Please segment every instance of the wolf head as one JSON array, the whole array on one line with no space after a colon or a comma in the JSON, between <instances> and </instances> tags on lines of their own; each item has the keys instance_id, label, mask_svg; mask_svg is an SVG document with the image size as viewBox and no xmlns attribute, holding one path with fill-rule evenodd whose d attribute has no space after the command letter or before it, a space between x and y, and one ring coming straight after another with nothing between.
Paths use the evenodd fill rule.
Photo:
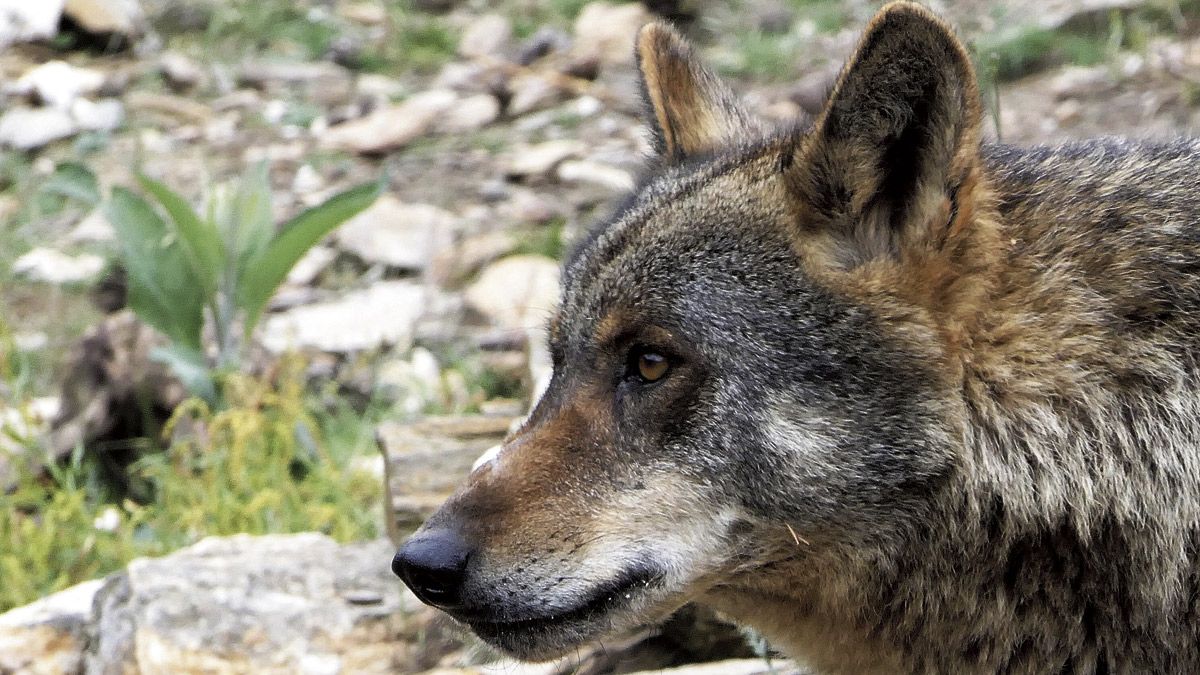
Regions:
<instances>
[{"instance_id":1,"label":"wolf head","mask_svg":"<svg viewBox=\"0 0 1200 675\"><path fill-rule=\"evenodd\" d=\"M689 600L719 600L744 588L763 588L786 562L789 591L801 597L839 574L838 565L870 566L889 547L912 534L957 467L947 418L945 357L955 338L956 308L968 307L977 243L980 106L973 71L963 47L944 24L919 5L899 1L880 10L841 74L823 112L810 125L774 130L749 114L672 29L655 23L642 28L636 42L649 124L659 157L650 176L618 213L595 229L565 262L562 301L549 329L554 376L529 419L399 551L392 566L421 599L450 613L496 647L523 659L548 659L610 632L661 618Z\"/></svg>"}]
</instances>

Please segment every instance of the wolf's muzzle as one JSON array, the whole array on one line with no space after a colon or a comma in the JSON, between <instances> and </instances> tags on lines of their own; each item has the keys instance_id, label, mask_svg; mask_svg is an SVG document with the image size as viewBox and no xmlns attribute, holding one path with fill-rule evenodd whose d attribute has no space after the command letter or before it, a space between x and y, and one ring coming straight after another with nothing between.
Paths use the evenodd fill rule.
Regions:
<instances>
[{"instance_id":1,"label":"wolf's muzzle","mask_svg":"<svg viewBox=\"0 0 1200 675\"><path fill-rule=\"evenodd\" d=\"M473 551L472 547L454 530L442 528L420 533L406 541L393 558L391 568L422 602L442 609L453 608L461 603L460 590L466 575L466 568Z\"/></svg>"}]
</instances>

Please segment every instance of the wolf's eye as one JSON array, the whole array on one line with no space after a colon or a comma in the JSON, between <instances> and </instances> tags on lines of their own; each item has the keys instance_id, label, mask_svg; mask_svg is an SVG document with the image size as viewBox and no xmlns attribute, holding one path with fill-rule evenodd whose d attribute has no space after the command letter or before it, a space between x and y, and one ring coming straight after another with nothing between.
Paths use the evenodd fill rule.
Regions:
<instances>
[{"instance_id":1,"label":"wolf's eye","mask_svg":"<svg viewBox=\"0 0 1200 675\"><path fill-rule=\"evenodd\" d=\"M666 375L670 367L668 359L661 354L651 351L640 351L634 353L636 369L636 375L643 381L649 383L658 381Z\"/></svg>"}]
</instances>

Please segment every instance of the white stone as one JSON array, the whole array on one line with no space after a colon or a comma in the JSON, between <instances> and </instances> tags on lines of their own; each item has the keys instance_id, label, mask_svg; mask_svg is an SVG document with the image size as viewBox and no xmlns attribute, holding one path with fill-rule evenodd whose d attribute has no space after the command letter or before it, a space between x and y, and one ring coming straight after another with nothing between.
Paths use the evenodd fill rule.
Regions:
<instances>
[{"instance_id":1,"label":"white stone","mask_svg":"<svg viewBox=\"0 0 1200 675\"><path fill-rule=\"evenodd\" d=\"M476 281L467 288L465 295L467 303L501 327L516 329L544 326L557 306L559 291L559 262L547 257L538 255L515 255L497 261L484 268Z\"/></svg>"},{"instance_id":2,"label":"white stone","mask_svg":"<svg viewBox=\"0 0 1200 675\"><path fill-rule=\"evenodd\" d=\"M49 345L49 337L45 332L39 331L15 332L12 337L13 343L17 350L28 352L44 349Z\"/></svg>"},{"instance_id":3,"label":"white stone","mask_svg":"<svg viewBox=\"0 0 1200 675\"><path fill-rule=\"evenodd\" d=\"M11 93L24 96L34 96L45 105L66 110L76 98L94 94L102 88L106 80L105 74L97 70L76 67L60 60L54 60L35 67L26 73L5 89Z\"/></svg>"},{"instance_id":4,"label":"white stone","mask_svg":"<svg viewBox=\"0 0 1200 675\"><path fill-rule=\"evenodd\" d=\"M508 176L520 178L544 176L551 174L558 165L565 160L579 155L587 148L581 141L563 139L542 142L538 144L516 148L509 152L505 165L505 172Z\"/></svg>"},{"instance_id":5,"label":"white stone","mask_svg":"<svg viewBox=\"0 0 1200 675\"><path fill-rule=\"evenodd\" d=\"M57 32L65 0L0 0L0 49L16 42L47 39L54 36Z\"/></svg>"},{"instance_id":6,"label":"white stone","mask_svg":"<svg viewBox=\"0 0 1200 675\"><path fill-rule=\"evenodd\" d=\"M65 237L65 242L70 243L95 242L109 242L115 240L115 230L106 218L101 209L96 209L81 220Z\"/></svg>"},{"instance_id":7,"label":"white stone","mask_svg":"<svg viewBox=\"0 0 1200 675\"><path fill-rule=\"evenodd\" d=\"M426 291L418 284L407 281L384 281L363 290L351 292L337 300L297 307L269 317L263 327L263 343L270 350L277 353L293 348L310 348L333 353L348 353L392 345L401 350L409 349L414 329L424 310Z\"/></svg>"},{"instance_id":8,"label":"white stone","mask_svg":"<svg viewBox=\"0 0 1200 675\"><path fill-rule=\"evenodd\" d=\"M496 120L500 113L500 105L498 100L490 94L478 94L463 98L459 101L438 121L437 128L439 132L448 133L460 133L478 130Z\"/></svg>"},{"instance_id":9,"label":"white stone","mask_svg":"<svg viewBox=\"0 0 1200 675\"><path fill-rule=\"evenodd\" d=\"M293 178L292 187L293 192L299 194L305 194L319 191L325 187L325 183L324 179L318 171L310 164L305 164L301 165Z\"/></svg>"},{"instance_id":10,"label":"white stone","mask_svg":"<svg viewBox=\"0 0 1200 675\"><path fill-rule=\"evenodd\" d=\"M507 45L512 36L512 24L506 17L496 14L485 14L473 20L464 30L458 46L458 54L467 58L490 57L498 56Z\"/></svg>"},{"instance_id":11,"label":"white stone","mask_svg":"<svg viewBox=\"0 0 1200 675\"><path fill-rule=\"evenodd\" d=\"M53 142L73 135L78 132L77 122L68 111L51 108L13 108L0 116L0 146L7 146L20 150L28 150L38 148Z\"/></svg>"},{"instance_id":12,"label":"white stone","mask_svg":"<svg viewBox=\"0 0 1200 675\"><path fill-rule=\"evenodd\" d=\"M632 190L635 184L632 174L620 168L599 162L580 160L563 161L558 167L557 172L558 179L565 183L586 183L601 186L617 192L624 192Z\"/></svg>"},{"instance_id":13,"label":"white stone","mask_svg":"<svg viewBox=\"0 0 1200 675\"><path fill-rule=\"evenodd\" d=\"M443 388L441 368L433 354L425 348L418 347L413 349L409 359L391 359L384 362L378 369L376 377L376 387L385 394L396 398L401 408L408 414L421 414L428 404L440 400Z\"/></svg>"},{"instance_id":14,"label":"white stone","mask_svg":"<svg viewBox=\"0 0 1200 675\"><path fill-rule=\"evenodd\" d=\"M119 511L114 507L108 505L93 521L93 526L95 530L106 532L115 532L121 524L121 516Z\"/></svg>"},{"instance_id":15,"label":"white stone","mask_svg":"<svg viewBox=\"0 0 1200 675\"><path fill-rule=\"evenodd\" d=\"M370 207L339 227L336 236L338 244L341 248L370 263L379 263L400 269L421 270L426 268L435 252L449 245L452 240L457 220L453 214L433 205L403 202L391 195L383 195Z\"/></svg>"},{"instance_id":16,"label":"white stone","mask_svg":"<svg viewBox=\"0 0 1200 675\"><path fill-rule=\"evenodd\" d=\"M0 615L0 672L39 675L81 672L85 640L85 628L90 616L94 597L103 584L102 579L82 583Z\"/></svg>"},{"instance_id":17,"label":"white stone","mask_svg":"<svg viewBox=\"0 0 1200 675\"><path fill-rule=\"evenodd\" d=\"M105 262L103 257L92 254L82 254L73 256L51 248L38 247L19 257L13 264L13 271L17 274L33 281L58 284L80 283L92 280L103 270Z\"/></svg>"},{"instance_id":18,"label":"white stone","mask_svg":"<svg viewBox=\"0 0 1200 675\"><path fill-rule=\"evenodd\" d=\"M509 82L511 97L508 104L508 113L513 116L520 116L558 103L565 95L563 89L555 83L536 73L530 72L520 74L512 78Z\"/></svg>"},{"instance_id":19,"label":"white stone","mask_svg":"<svg viewBox=\"0 0 1200 675\"><path fill-rule=\"evenodd\" d=\"M191 88L201 83L205 78L205 72L201 65L186 55L176 52L167 52L159 59L159 67L168 84L174 88L179 90Z\"/></svg>"},{"instance_id":20,"label":"white stone","mask_svg":"<svg viewBox=\"0 0 1200 675\"><path fill-rule=\"evenodd\" d=\"M110 131L119 127L124 120L124 109L122 103L116 99L104 99L95 102L80 97L71 103L71 114L80 129L94 131Z\"/></svg>"},{"instance_id":21,"label":"white stone","mask_svg":"<svg viewBox=\"0 0 1200 675\"><path fill-rule=\"evenodd\" d=\"M634 60L633 41L638 29L653 18L641 3L629 3L616 5L605 2L593 2L583 7L576 19L574 26L575 45L574 52L580 57L597 58L606 63L631 65Z\"/></svg>"},{"instance_id":22,"label":"white stone","mask_svg":"<svg viewBox=\"0 0 1200 675\"><path fill-rule=\"evenodd\" d=\"M416 94L400 104L386 107L361 118L330 127L319 140L325 148L342 150L365 154L378 154L399 148L429 133L442 115L446 113L458 100L457 94L451 90L439 89Z\"/></svg>"},{"instance_id":23,"label":"white stone","mask_svg":"<svg viewBox=\"0 0 1200 675\"><path fill-rule=\"evenodd\" d=\"M331 247L327 246L317 245L308 250L297 262L288 273L286 280L288 284L299 286L307 286L313 283L321 272L337 258L337 251Z\"/></svg>"}]
</instances>

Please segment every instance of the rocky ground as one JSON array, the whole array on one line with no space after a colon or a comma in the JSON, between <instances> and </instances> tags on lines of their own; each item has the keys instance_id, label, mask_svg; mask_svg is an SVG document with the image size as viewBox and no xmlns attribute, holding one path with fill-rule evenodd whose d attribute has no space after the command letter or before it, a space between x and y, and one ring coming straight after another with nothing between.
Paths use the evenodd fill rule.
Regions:
<instances>
[{"instance_id":1,"label":"rocky ground","mask_svg":"<svg viewBox=\"0 0 1200 675\"><path fill-rule=\"evenodd\" d=\"M399 421L435 412L474 415L384 428L379 435L388 454L389 532L398 538L436 504L476 452L520 414L547 371L540 328L556 299L559 255L635 183L646 149L630 42L637 27L658 13L678 20L757 112L780 122L816 112L837 67L877 3L858 0L603 3L463 0L351 1L0 0L0 318L34 367L20 388L0 382L0 483L4 482L5 436L50 427L61 448L111 432L117 383L154 384L166 407L181 398L145 360L147 335L121 309L120 276L112 271L113 229L96 208L96 197L144 172L197 200L208 181L236 175L257 162L267 163L281 219L356 183L386 175L387 194L309 254L274 301L260 338L267 351L304 350L314 379L335 380L347 396L388 404ZM25 661L0 647L0 672L133 672L179 672L180 662L197 672L410 672L471 662L460 643L424 626L429 617L374 567L349 582L329 569L376 562L389 546L381 543L339 549L325 539L213 541L179 554L176 567L143 563L106 582L93 610L94 584L66 597L58 614L43 607L0 616L0 642L66 646L66 661ZM1103 134L1163 137L1200 132L1200 8L1196 3L1141 0L963 0L931 3L958 25L977 51L993 139L1038 144ZM224 586L204 586L207 572L180 575L191 563L271 578L278 570L245 572L245 551L296 546L314 556L303 574L291 571L263 604L180 609L171 598L238 595ZM73 388L81 337L98 327L109 342L102 383ZM299 637L278 632L311 607L337 606L336 628L306 626ZM245 613L256 621L185 623L206 611Z\"/></svg>"}]
</instances>

